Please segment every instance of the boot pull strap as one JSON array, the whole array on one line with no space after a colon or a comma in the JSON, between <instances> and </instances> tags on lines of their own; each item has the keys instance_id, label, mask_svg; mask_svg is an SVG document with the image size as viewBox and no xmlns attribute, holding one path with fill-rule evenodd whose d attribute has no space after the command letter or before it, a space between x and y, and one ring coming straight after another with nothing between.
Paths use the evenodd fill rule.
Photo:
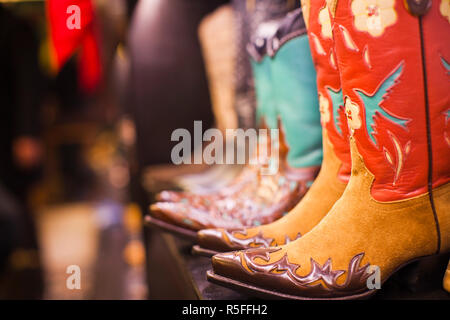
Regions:
<instances>
[{"instance_id":1,"label":"boot pull strap","mask_svg":"<svg viewBox=\"0 0 450 320\"><path fill-rule=\"evenodd\" d=\"M432 2L432 0L404 0L404 4L409 13L414 16L422 16L426 14L429 10L431 6ZM338 0L327 0L327 4L329 8L331 15L334 17Z\"/></svg>"},{"instance_id":2,"label":"boot pull strap","mask_svg":"<svg viewBox=\"0 0 450 320\"><path fill-rule=\"evenodd\" d=\"M426 14L430 8L432 3L432 0L404 0L404 4L409 13L414 16L422 16Z\"/></svg>"}]
</instances>

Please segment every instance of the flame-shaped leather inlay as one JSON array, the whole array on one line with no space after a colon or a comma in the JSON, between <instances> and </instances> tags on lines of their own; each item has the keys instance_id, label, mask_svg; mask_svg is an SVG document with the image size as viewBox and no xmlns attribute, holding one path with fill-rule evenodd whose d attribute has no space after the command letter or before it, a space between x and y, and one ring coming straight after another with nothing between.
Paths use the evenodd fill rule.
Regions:
<instances>
[{"instance_id":1,"label":"flame-shaped leather inlay","mask_svg":"<svg viewBox=\"0 0 450 320\"><path fill-rule=\"evenodd\" d=\"M246 276L254 279L255 283L262 287L269 289L282 290L286 293L301 296L304 294L309 297L333 297L359 293L363 291L367 290L367 280L371 275L369 271L370 264L360 266L365 253L357 254L351 259L347 270L333 270L332 265L332 260L330 257L323 266L311 258L311 271L305 276L298 275L297 270L301 267L294 263L290 263L286 254L281 258L275 262L269 263L271 254L282 249L280 248L270 248L266 249L256 249L240 252L239 257L239 261L232 259L235 264L239 262L245 270ZM346 280L341 284L338 283L338 278L346 274ZM254 260L261 260L268 263L259 263Z\"/></svg>"}]
</instances>

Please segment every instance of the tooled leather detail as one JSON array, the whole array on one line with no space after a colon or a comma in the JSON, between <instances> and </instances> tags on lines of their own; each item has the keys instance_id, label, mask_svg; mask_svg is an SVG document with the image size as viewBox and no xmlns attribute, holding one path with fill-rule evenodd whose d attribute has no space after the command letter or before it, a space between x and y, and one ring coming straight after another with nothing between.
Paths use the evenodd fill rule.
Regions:
<instances>
[{"instance_id":1,"label":"tooled leather detail","mask_svg":"<svg viewBox=\"0 0 450 320\"><path fill-rule=\"evenodd\" d=\"M267 248L275 246L283 245L291 242L301 237L299 232L296 237L292 240L287 234L285 237L284 243L277 243L274 238L264 237L261 231L257 234L251 237L243 238L239 238L234 235L239 234L245 237L249 234L246 229L242 230L236 230L232 231L228 230L222 230L222 239L228 244L230 248L236 249L257 248Z\"/></svg>"},{"instance_id":2,"label":"tooled leather detail","mask_svg":"<svg viewBox=\"0 0 450 320\"><path fill-rule=\"evenodd\" d=\"M238 228L268 224L278 219L296 205L308 190L307 180L292 180L285 175L279 173L272 176L266 176L258 175L249 183L227 196L207 196L193 195L176 202L163 202L152 205L152 214L158 213L159 217L165 216L174 223L195 230L210 228ZM311 179L312 181L318 168L311 168Z\"/></svg>"},{"instance_id":3,"label":"tooled leather detail","mask_svg":"<svg viewBox=\"0 0 450 320\"><path fill-rule=\"evenodd\" d=\"M264 274L269 277L268 282L272 279L278 279L280 285L290 293L299 294L306 293L310 296L321 297L325 297L346 295L358 293L367 289L366 283L371 274L369 271L370 263L361 267L361 262L364 256L364 253L357 254L351 259L347 270L332 270L332 260L330 257L323 266L311 258L311 272L305 276L299 276L296 272L301 266L289 262L286 253L280 260L267 264L259 264L254 261L257 257L267 262L271 259L269 255L282 249L280 248L274 248L272 249L257 249L245 251L240 254L240 261L247 273L250 271L256 274ZM346 280L342 285L337 282L338 278L346 273Z\"/></svg>"},{"instance_id":4,"label":"tooled leather detail","mask_svg":"<svg viewBox=\"0 0 450 320\"><path fill-rule=\"evenodd\" d=\"M269 39L267 45L267 54L272 57L276 54L281 47L287 42L292 39L298 37L302 35L306 35L306 26L303 17L302 9L300 8L291 12L283 19L274 36Z\"/></svg>"},{"instance_id":5,"label":"tooled leather detail","mask_svg":"<svg viewBox=\"0 0 450 320\"><path fill-rule=\"evenodd\" d=\"M174 202L195 203L200 206L209 206L213 201L227 197L229 197L240 191L247 184L257 178L258 174L258 170L260 170L260 165L255 166L247 165L233 183L217 192L205 193L194 193L187 191L171 191L165 190L159 193L155 197L156 202Z\"/></svg>"},{"instance_id":6,"label":"tooled leather detail","mask_svg":"<svg viewBox=\"0 0 450 320\"><path fill-rule=\"evenodd\" d=\"M426 14L431 7L431 0L404 0L404 2L405 6L410 13L415 16L422 16Z\"/></svg>"}]
</instances>

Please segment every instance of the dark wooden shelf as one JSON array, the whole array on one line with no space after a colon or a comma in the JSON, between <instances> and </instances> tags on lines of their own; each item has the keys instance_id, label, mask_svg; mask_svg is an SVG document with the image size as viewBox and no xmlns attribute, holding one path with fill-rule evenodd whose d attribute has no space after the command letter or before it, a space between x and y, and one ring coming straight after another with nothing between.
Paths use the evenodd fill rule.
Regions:
<instances>
[{"instance_id":1,"label":"dark wooden shelf","mask_svg":"<svg viewBox=\"0 0 450 320\"><path fill-rule=\"evenodd\" d=\"M237 300L248 299L248 297L223 287L211 283L206 280L206 271L211 268L210 258L195 256L191 254L192 243L188 241L154 229L146 228L147 250L147 274L149 289L149 299L178 299L211 300Z\"/></svg>"}]
</instances>

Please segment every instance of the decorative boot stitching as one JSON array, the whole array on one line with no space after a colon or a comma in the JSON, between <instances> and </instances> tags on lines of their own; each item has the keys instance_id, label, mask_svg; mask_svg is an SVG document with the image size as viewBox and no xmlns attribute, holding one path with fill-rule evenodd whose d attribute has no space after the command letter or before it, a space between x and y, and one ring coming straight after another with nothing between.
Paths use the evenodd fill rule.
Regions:
<instances>
[{"instance_id":1,"label":"decorative boot stitching","mask_svg":"<svg viewBox=\"0 0 450 320\"><path fill-rule=\"evenodd\" d=\"M441 238L439 222L435 206L432 187L433 177L432 173L433 167L432 143L431 134L430 107L429 108L428 88L427 73L425 57L425 46L423 32L423 24L422 17L420 16L418 17L419 25L420 40L421 50L422 68L424 85L424 91L426 122L427 139L428 155L428 192L431 206L434 217L436 227L437 235L437 248L436 253L439 254L441 247Z\"/></svg>"}]
</instances>

